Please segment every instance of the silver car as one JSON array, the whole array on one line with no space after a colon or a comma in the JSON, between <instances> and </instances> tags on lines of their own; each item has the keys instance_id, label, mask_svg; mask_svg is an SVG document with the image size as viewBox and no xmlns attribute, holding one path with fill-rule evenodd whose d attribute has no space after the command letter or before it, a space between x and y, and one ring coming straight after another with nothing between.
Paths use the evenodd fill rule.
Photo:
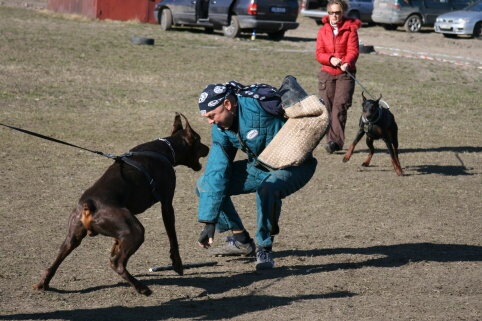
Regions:
<instances>
[{"instance_id":1,"label":"silver car","mask_svg":"<svg viewBox=\"0 0 482 321\"><path fill-rule=\"evenodd\" d=\"M321 19L328 14L327 10L327 6L328 0L302 0L301 5L301 10L300 12L301 16L307 17L313 19L317 25L321 25L322 23ZM363 23L372 24L371 16L373 8L373 0L347 0L349 6L348 10L345 14L346 16L355 18L361 20Z\"/></svg>"},{"instance_id":2,"label":"silver car","mask_svg":"<svg viewBox=\"0 0 482 321\"><path fill-rule=\"evenodd\" d=\"M437 16L450 12L463 9L476 0L374 0L374 7L372 15L372 20L376 23L383 26L387 30L393 30L402 25L407 32L419 32L423 26L433 26Z\"/></svg>"},{"instance_id":3,"label":"silver car","mask_svg":"<svg viewBox=\"0 0 482 321\"><path fill-rule=\"evenodd\" d=\"M440 33L447 37L457 37L457 35L468 35L478 39L482 39L482 1L479 1L461 10L448 13L438 16L434 25L435 32Z\"/></svg>"}]
</instances>

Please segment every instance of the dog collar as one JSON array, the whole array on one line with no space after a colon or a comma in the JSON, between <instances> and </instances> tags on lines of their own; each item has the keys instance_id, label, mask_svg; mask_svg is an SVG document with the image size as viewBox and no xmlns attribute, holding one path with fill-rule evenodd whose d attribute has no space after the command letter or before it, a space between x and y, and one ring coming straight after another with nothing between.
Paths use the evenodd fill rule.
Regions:
<instances>
[{"instance_id":1,"label":"dog collar","mask_svg":"<svg viewBox=\"0 0 482 321\"><path fill-rule=\"evenodd\" d=\"M370 121L364 117L363 112L362 115L362 119L364 124L375 124L380 120L383 110L383 108L379 106L378 111L378 118L374 121Z\"/></svg>"},{"instance_id":2,"label":"dog collar","mask_svg":"<svg viewBox=\"0 0 482 321\"><path fill-rule=\"evenodd\" d=\"M173 159L173 165L177 164L176 163L175 152L172 146L169 141L163 138L159 138L160 141L162 141L168 145L171 151L171 152Z\"/></svg>"}]
</instances>

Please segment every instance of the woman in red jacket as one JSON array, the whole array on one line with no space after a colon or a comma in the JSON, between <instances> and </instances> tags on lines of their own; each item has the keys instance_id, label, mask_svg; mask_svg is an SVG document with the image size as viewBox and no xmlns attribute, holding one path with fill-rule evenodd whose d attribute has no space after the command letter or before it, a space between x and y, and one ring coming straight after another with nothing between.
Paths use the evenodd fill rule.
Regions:
<instances>
[{"instance_id":1,"label":"woman in red jacket","mask_svg":"<svg viewBox=\"0 0 482 321\"><path fill-rule=\"evenodd\" d=\"M317 38L316 51L316 57L322 66L318 76L319 81L318 83L319 95L325 102L326 106L331 114L331 127L327 135L327 143L325 148L330 154L343 148L345 137L345 126L347 118L347 111L352 103L352 97L354 92L355 82L345 71L349 71L354 77L356 73L355 65L359 54L359 47L357 30L361 25L361 21L348 17L344 17L344 13L348 8L348 4L343 0L329 0L327 7L329 15L322 18L323 25L319 30Z\"/></svg>"}]
</instances>

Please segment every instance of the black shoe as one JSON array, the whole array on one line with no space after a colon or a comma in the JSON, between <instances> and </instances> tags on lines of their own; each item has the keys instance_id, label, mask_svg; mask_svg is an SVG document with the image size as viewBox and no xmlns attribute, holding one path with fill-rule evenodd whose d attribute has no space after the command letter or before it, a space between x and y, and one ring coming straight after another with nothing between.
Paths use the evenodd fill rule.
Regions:
<instances>
[{"instance_id":1,"label":"black shoe","mask_svg":"<svg viewBox=\"0 0 482 321\"><path fill-rule=\"evenodd\" d=\"M330 141L332 142L328 142L325 146L325 150L330 154L334 153L333 152L341 150L337 143Z\"/></svg>"}]
</instances>

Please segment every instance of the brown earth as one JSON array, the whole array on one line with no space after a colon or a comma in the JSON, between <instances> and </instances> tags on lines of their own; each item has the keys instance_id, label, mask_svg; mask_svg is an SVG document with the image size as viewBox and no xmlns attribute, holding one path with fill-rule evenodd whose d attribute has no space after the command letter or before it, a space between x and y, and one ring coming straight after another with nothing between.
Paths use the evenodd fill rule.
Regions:
<instances>
[{"instance_id":1,"label":"brown earth","mask_svg":"<svg viewBox=\"0 0 482 321\"><path fill-rule=\"evenodd\" d=\"M64 263L51 283L52 289L47 292L32 291L32 287L52 261L64 237L67 216L82 191L102 173L106 160L96 158L84 163L85 154L53 148L51 144L16 133L3 131L0 152L0 203L2 216L0 255L0 320L267 320L438 320L482 320L482 172L481 105L455 108L441 116L434 107L417 110L401 107L393 112L405 118L400 135L401 148L400 157L406 176L396 177L386 152L375 153L371 168L360 167L367 150L362 140L348 164L341 163L343 152L328 156L321 146L314 151L320 165L315 177L302 191L287 198L283 204L280 236L275 239L275 271L256 272L251 258L210 258L195 243L201 225L196 221L197 202L192 189L199 174L184 168L177 168L178 179L175 204L179 242L184 263L217 262L216 266L186 270L182 278L171 271L148 273L150 267L168 264L168 242L161 222L159 206L155 206L139 217L146 228L146 241L129 263L129 270L153 290L151 297L139 296L108 267L111 240L104 237L88 238ZM437 56L465 67L463 71L481 86L482 42L471 39L448 39L429 31L414 35L402 31L388 32L379 27L365 27L360 30L360 39L381 54L407 56L418 59ZM304 50L313 50L317 27L312 20L302 20L301 28L287 33L287 40ZM254 231L253 196L242 196L234 199L249 230ZM358 113L354 109L349 115L347 130L348 142L354 137ZM36 1L27 6L19 1L12 4L36 9L43 7L43 1ZM201 121L191 120L197 131L202 128ZM5 118L16 111L2 109ZM126 141L133 138L120 130ZM163 122L167 134L170 120ZM382 143L376 143L379 150L384 148Z\"/></svg>"}]
</instances>

